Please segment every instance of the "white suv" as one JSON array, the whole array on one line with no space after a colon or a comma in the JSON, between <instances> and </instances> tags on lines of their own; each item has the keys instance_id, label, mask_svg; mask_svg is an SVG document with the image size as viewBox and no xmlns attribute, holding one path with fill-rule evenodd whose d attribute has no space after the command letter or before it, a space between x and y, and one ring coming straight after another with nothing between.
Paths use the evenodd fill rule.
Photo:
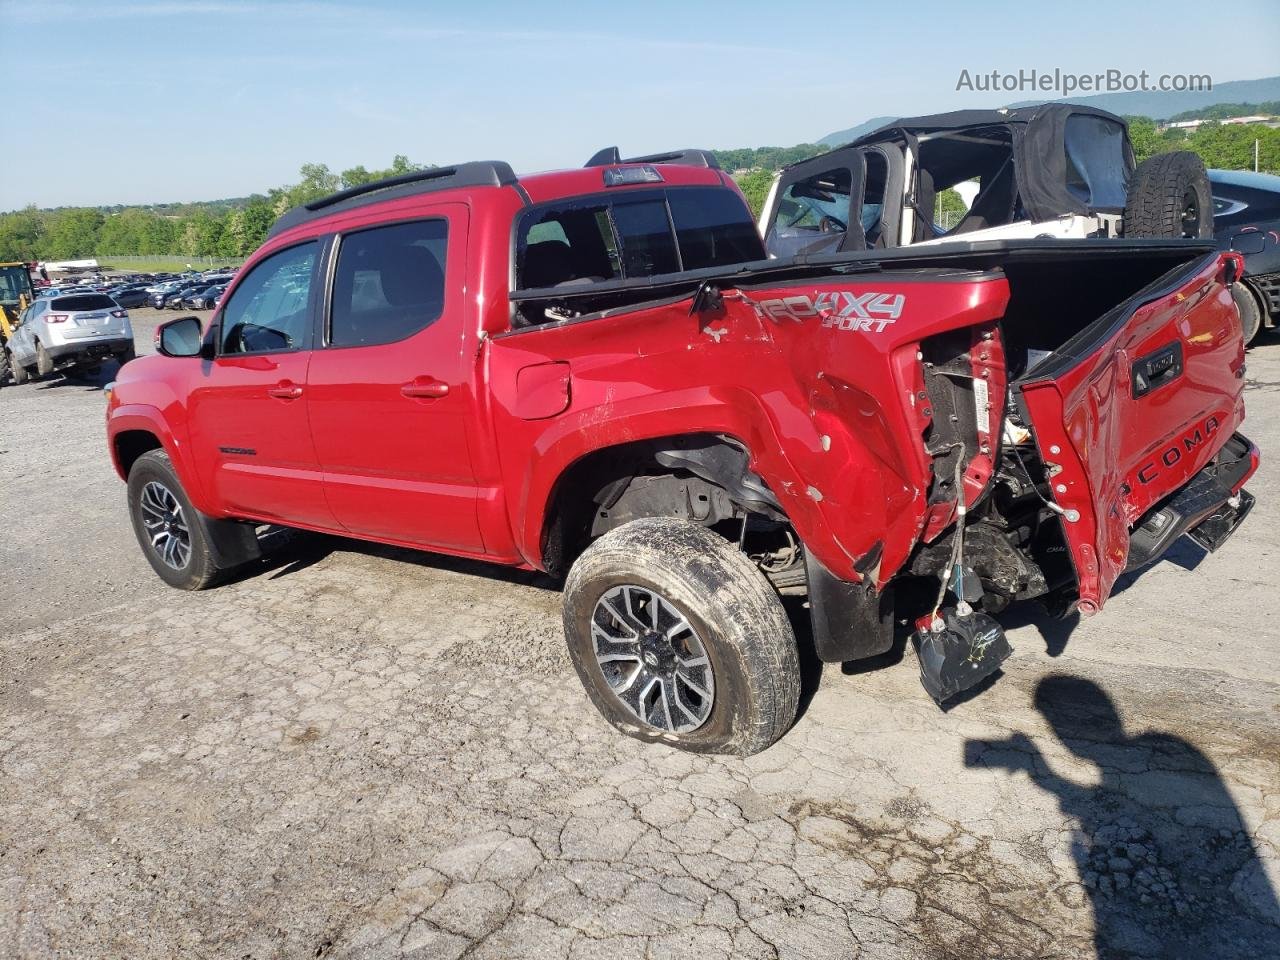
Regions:
<instances>
[{"instance_id":1,"label":"white suv","mask_svg":"<svg viewBox=\"0 0 1280 960\"><path fill-rule=\"evenodd\" d=\"M15 383L22 383L33 374L47 375L57 371L93 372L106 359L115 358L121 365L135 356L133 333L127 311L108 295L97 293L81 293L38 299L25 310L8 344Z\"/></svg>"}]
</instances>

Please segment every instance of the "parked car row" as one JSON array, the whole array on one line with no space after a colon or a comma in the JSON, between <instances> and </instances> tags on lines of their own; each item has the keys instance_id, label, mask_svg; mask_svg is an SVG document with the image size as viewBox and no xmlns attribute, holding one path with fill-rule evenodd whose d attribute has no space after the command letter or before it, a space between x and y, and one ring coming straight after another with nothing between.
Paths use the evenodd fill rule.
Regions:
<instances>
[{"instance_id":1,"label":"parked car row","mask_svg":"<svg viewBox=\"0 0 1280 960\"><path fill-rule=\"evenodd\" d=\"M148 288L147 305L157 309L190 309L200 310L213 308L232 277L227 275L201 277L196 279L170 281Z\"/></svg>"},{"instance_id":2,"label":"parked car row","mask_svg":"<svg viewBox=\"0 0 1280 960\"><path fill-rule=\"evenodd\" d=\"M234 275L232 270L217 271L149 274L136 274L124 279L110 281L100 275L84 278L76 282L48 286L38 291L37 297L41 299L80 294L106 294L112 297L119 306L127 308L147 306L159 309L213 309L219 295Z\"/></svg>"}]
</instances>

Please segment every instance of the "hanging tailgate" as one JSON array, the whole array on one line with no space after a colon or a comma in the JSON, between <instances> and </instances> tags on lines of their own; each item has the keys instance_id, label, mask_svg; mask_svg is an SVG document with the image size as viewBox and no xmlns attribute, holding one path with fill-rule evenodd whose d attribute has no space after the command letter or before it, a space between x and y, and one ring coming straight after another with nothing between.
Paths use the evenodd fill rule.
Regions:
<instances>
[{"instance_id":1,"label":"hanging tailgate","mask_svg":"<svg viewBox=\"0 0 1280 960\"><path fill-rule=\"evenodd\" d=\"M1130 558L1131 528L1158 505L1218 469L1210 466L1243 420L1244 344L1228 281L1242 271L1236 255L1212 253L1172 271L1082 331L1018 385L1022 410L1033 430L1055 499L1062 510L1062 528L1077 573L1081 613L1100 610ZM1232 474L1233 494L1252 471ZM1256 450L1247 445L1251 465L1256 465Z\"/></svg>"}]
</instances>

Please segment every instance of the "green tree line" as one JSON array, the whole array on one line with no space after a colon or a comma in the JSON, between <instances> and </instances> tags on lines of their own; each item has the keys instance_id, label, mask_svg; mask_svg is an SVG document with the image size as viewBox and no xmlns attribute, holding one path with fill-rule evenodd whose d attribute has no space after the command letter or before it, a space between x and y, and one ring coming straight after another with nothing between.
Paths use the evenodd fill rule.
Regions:
<instances>
[{"instance_id":1,"label":"green tree line","mask_svg":"<svg viewBox=\"0 0 1280 960\"><path fill-rule=\"evenodd\" d=\"M1168 118L1174 122L1200 119L1209 120L1221 120L1236 117L1263 115L1268 116L1280 115L1280 101L1265 101L1260 103L1224 103L1182 112Z\"/></svg>"},{"instance_id":2,"label":"green tree line","mask_svg":"<svg viewBox=\"0 0 1280 960\"><path fill-rule=\"evenodd\" d=\"M1155 121L1147 117L1127 117L1130 135L1138 163L1158 153L1176 150L1190 150L1199 154L1209 168L1244 170L1254 170L1255 140L1258 145L1258 168L1260 172L1280 173L1280 129L1258 124L1224 124L1208 122L1194 129L1168 129L1158 133Z\"/></svg>"},{"instance_id":3,"label":"green tree line","mask_svg":"<svg viewBox=\"0 0 1280 960\"><path fill-rule=\"evenodd\" d=\"M57 260L118 255L175 255L222 258L231 261L243 259L261 244L275 219L291 207L343 189L424 167L399 154L387 169L369 170L361 165L335 173L324 164L312 163L302 165L299 182L240 200L198 204L101 208L71 207L43 211L34 207L0 215L0 260Z\"/></svg>"}]
</instances>

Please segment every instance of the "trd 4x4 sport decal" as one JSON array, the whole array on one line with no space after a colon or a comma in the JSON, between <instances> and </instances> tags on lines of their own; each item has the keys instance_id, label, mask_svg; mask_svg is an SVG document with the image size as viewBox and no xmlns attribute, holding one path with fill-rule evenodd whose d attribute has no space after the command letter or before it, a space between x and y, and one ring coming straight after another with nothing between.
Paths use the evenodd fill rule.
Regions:
<instances>
[{"instance_id":1,"label":"trd 4x4 sport decal","mask_svg":"<svg viewBox=\"0 0 1280 960\"><path fill-rule=\"evenodd\" d=\"M793 320L797 322L816 317L821 318L823 327L847 331L882 332L886 326L900 318L905 304L905 295L873 292L859 293L849 291L820 292L811 297L798 295L754 301L753 306L764 316L775 321Z\"/></svg>"}]
</instances>

